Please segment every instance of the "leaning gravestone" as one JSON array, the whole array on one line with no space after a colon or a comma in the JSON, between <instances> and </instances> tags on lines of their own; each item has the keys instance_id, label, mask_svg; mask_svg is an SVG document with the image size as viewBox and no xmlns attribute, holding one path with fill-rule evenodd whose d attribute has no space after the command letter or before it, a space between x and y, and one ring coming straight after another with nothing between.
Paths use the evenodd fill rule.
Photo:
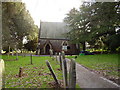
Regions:
<instances>
[{"instance_id":1,"label":"leaning gravestone","mask_svg":"<svg viewBox=\"0 0 120 90\"><path fill-rule=\"evenodd\" d=\"M49 61L46 60L46 63L54 79L57 85L59 85L58 79L57 78L49 62Z\"/></svg>"},{"instance_id":2,"label":"leaning gravestone","mask_svg":"<svg viewBox=\"0 0 120 90\"><path fill-rule=\"evenodd\" d=\"M0 90L2 89L3 83L2 84L3 80L3 75L5 67L4 68L4 63L3 59L0 59Z\"/></svg>"}]
</instances>

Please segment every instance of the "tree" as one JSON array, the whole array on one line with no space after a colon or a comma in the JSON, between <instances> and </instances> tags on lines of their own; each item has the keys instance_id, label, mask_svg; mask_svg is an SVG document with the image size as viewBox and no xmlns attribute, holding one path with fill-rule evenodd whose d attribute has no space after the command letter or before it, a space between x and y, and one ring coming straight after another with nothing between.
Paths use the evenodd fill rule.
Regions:
<instances>
[{"instance_id":1,"label":"tree","mask_svg":"<svg viewBox=\"0 0 120 90\"><path fill-rule=\"evenodd\" d=\"M28 10L26 10L25 4L21 2L3 2L2 5L2 22L3 28L1 29L3 29L2 33L3 31L2 41L3 45L3 49L4 47L8 47L8 46L14 49L15 47L16 45L16 47L21 49L23 45L22 43L23 37L27 36L29 40L31 40L37 37L38 32L38 28L35 24L34 26L34 22L31 16L30 15Z\"/></svg>"},{"instance_id":2,"label":"tree","mask_svg":"<svg viewBox=\"0 0 120 90\"><path fill-rule=\"evenodd\" d=\"M28 43L27 43L23 46L25 46L25 50L26 49L29 51L36 51L37 43L38 39L36 38L32 39L34 40L29 40Z\"/></svg>"},{"instance_id":3,"label":"tree","mask_svg":"<svg viewBox=\"0 0 120 90\"><path fill-rule=\"evenodd\" d=\"M108 43L108 41L110 37L115 36L118 34L118 32L120 30L116 31L116 28L118 28L120 26L120 16L119 16L120 13L117 12L120 10L120 8L118 8L118 7L120 3L117 2L103 2L103 3L101 3L99 2L99 3L94 3L94 4L92 4L92 6L91 6L92 10L94 10L95 14L93 16L91 20L91 25L92 27L91 27L91 34L90 34L91 37L90 38L96 38L96 41L99 40L100 37L104 37L104 39L102 39L102 42L106 45L107 45L108 49L110 49L113 52L113 49L112 48L114 48L114 52L116 48L118 48L118 47L114 48L114 46L112 46L112 48L110 48L110 46L109 46L111 42ZM114 38L113 42L115 40L116 41L117 38ZM116 45L117 46L120 44ZM93 39L90 39L93 40ZM96 22L94 23L94 22ZM117 41L119 41L117 40ZM96 23L96 24L95 23ZM116 43L117 44L117 43Z\"/></svg>"},{"instance_id":4,"label":"tree","mask_svg":"<svg viewBox=\"0 0 120 90\"><path fill-rule=\"evenodd\" d=\"M100 43L101 41L102 45L100 44L99 43L99 47L104 48L102 47L106 46L112 51L113 51L112 47L108 45L114 45L109 43L112 43L107 41L111 40L110 39L111 37L112 41L116 40L120 33L118 33L120 30L119 31L120 25L120 7L119 8L120 3L118 2L96 2L94 3L83 3L79 10L71 9L71 10L67 15L67 16L64 20L71 29L71 30L68 35L70 39L76 43L82 43L84 45L86 41L93 45L94 44L98 42ZM117 48L120 46L118 45L117 44L115 48ZM85 50L85 46L84 48L83 46L83 50ZM117 32L116 29L116 28L118 28ZM103 39L100 38L102 37ZM115 37L117 38L112 38ZM71 13L72 12L74 13Z\"/></svg>"},{"instance_id":5,"label":"tree","mask_svg":"<svg viewBox=\"0 0 120 90\"><path fill-rule=\"evenodd\" d=\"M73 41L71 42L78 43L82 43L83 47L83 50L87 49L85 47L85 42L88 41L89 38L88 37L90 31L89 30L90 27L88 25L90 21L89 22L90 14L89 8L91 4L89 3L84 3L80 8L80 10L79 11L74 8L72 9L71 10L67 16L64 20L68 25L71 29L71 32L68 33L68 37Z\"/></svg>"}]
</instances>

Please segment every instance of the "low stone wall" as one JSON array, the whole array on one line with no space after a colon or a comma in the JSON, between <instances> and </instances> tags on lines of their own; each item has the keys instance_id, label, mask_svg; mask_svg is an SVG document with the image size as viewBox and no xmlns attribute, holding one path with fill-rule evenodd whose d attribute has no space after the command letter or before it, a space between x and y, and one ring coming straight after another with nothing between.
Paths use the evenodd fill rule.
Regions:
<instances>
[{"instance_id":1,"label":"low stone wall","mask_svg":"<svg viewBox=\"0 0 120 90\"><path fill-rule=\"evenodd\" d=\"M1 90L2 86L2 75L3 73L5 68L4 67L4 63L3 59L0 59L0 90Z\"/></svg>"}]
</instances>

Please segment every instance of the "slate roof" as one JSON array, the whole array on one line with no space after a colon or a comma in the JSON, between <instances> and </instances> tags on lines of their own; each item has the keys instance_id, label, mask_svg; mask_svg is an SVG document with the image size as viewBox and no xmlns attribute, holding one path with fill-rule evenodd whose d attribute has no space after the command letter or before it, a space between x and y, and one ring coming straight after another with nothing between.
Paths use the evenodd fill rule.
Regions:
<instances>
[{"instance_id":1,"label":"slate roof","mask_svg":"<svg viewBox=\"0 0 120 90\"><path fill-rule=\"evenodd\" d=\"M70 30L66 25L64 22L41 22L40 29L40 38L45 38L58 39L67 39L65 35L65 33L69 32Z\"/></svg>"}]
</instances>

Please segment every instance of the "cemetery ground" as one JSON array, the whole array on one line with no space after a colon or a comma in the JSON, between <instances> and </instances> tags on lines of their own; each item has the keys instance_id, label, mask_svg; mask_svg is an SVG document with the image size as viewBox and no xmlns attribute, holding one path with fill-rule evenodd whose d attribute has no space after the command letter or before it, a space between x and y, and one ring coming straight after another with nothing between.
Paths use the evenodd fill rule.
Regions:
<instances>
[{"instance_id":1,"label":"cemetery ground","mask_svg":"<svg viewBox=\"0 0 120 90\"><path fill-rule=\"evenodd\" d=\"M78 63L89 70L98 74L110 80L111 80L120 85L120 77L119 79L120 75L120 63L119 59L120 61L120 56L117 54L100 54L96 55L91 55L77 56L76 62ZM67 58L73 58L76 56L67 56Z\"/></svg>"},{"instance_id":2,"label":"cemetery ground","mask_svg":"<svg viewBox=\"0 0 120 90\"><path fill-rule=\"evenodd\" d=\"M60 70L60 66L56 60L54 60L48 56L34 56L32 57L33 61L33 64L31 64L30 60L30 56L24 56L26 57L20 56L18 56L18 60L16 60L16 56L11 56L10 54L9 58L7 55L2 55L3 60L4 58L5 64L5 88L53 88L55 87L55 83L53 78L46 64L46 60L48 60L50 63L59 81L60 83L61 81L61 87L63 87L63 80L62 71ZM117 83L118 84L120 84L119 81L120 74L119 71L120 67L119 60L119 55L117 54L102 54L98 55L91 55L77 56L77 58L75 61L84 67L91 71L98 73L98 74L103 76ZM22 77L19 77L19 68L22 67L23 69L23 73ZM76 56L65 56L68 58L73 58ZM80 88L78 85L75 87Z\"/></svg>"},{"instance_id":3,"label":"cemetery ground","mask_svg":"<svg viewBox=\"0 0 120 90\"><path fill-rule=\"evenodd\" d=\"M24 56L26 57L20 56L18 56L19 60L16 60L16 56L10 56L8 57L7 55L3 55L2 58L4 59L5 63L5 88L53 88L55 87L54 83L55 84L54 80L47 66L46 65L45 59L46 61L47 59L50 63L60 83L61 82L62 84L62 70L61 72L59 68L59 64L56 63L54 59L53 61L50 57L46 56L37 57L33 56L32 59L33 59L33 63L31 66L30 61L30 56ZM19 72L19 68L22 67L23 69L23 73L22 77L20 77L18 76Z\"/></svg>"}]
</instances>

